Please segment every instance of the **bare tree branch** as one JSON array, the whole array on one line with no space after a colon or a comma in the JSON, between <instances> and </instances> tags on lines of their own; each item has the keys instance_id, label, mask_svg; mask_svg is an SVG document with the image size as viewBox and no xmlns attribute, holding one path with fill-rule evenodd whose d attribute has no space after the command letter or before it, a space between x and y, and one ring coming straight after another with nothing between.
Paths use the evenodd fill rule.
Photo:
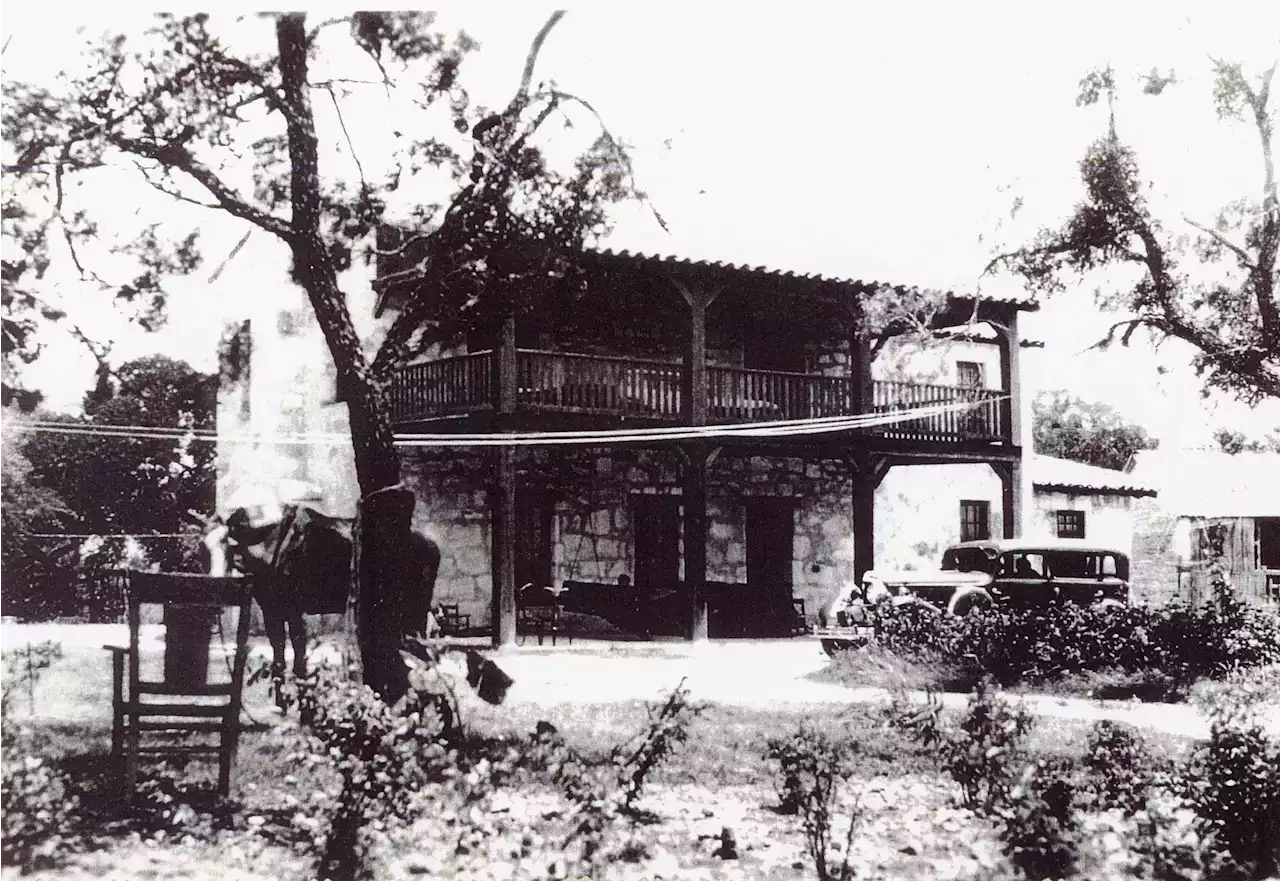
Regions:
<instances>
[{"instance_id":1,"label":"bare tree branch","mask_svg":"<svg viewBox=\"0 0 1280 881\"><path fill-rule=\"evenodd\" d=\"M328 85L326 89L330 97L351 155L356 165L361 184L361 193L367 192L368 186L361 163L356 151L335 91L332 85Z\"/></svg>"},{"instance_id":2,"label":"bare tree branch","mask_svg":"<svg viewBox=\"0 0 1280 881\"><path fill-rule=\"evenodd\" d=\"M186 147L175 144L157 144L117 134L109 134L108 139L113 145L126 152L152 159L164 166L182 171L199 183L215 198L220 208L235 216L250 222L288 242L292 241L295 234L289 222L261 210L247 203L229 186L212 171L197 160Z\"/></svg>"},{"instance_id":3,"label":"bare tree branch","mask_svg":"<svg viewBox=\"0 0 1280 881\"><path fill-rule=\"evenodd\" d=\"M1245 250L1229 240L1219 232L1194 221L1184 215L1183 218L1184 222L1205 234L1209 236L1236 255L1242 265L1247 268L1253 268L1255 264L1251 255Z\"/></svg>"}]
</instances>

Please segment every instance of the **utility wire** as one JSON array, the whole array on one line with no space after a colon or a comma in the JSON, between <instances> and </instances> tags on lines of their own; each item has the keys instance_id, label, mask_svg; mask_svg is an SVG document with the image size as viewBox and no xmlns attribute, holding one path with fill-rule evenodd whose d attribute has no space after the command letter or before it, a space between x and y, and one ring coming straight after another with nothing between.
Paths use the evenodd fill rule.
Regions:
<instances>
[{"instance_id":1,"label":"utility wire","mask_svg":"<svg viewBox=\"0 0 1280 881\"><path fill-rule=\"evenodd\" d=\"M764 423L741 423L725 425L659 427L653 428L569 431L532 431L505 433L396 433L395 444L402 447L436 447L566 445L593 446L617 443L639 443L649 441L731 438L736 437L780 437L814 435L896 424L960 412L1006 400L1010 397L1003 395L976 401L908 408L888 413L786 420ZM34 421L22 425L23 430L72 436L109 437L145 440L163 440L261 444L272 443L295 445L350 445L350 436L339 432L268 433L220 432L215 430L115 424L95 424L73 425L57 422Z\"/></svg>"}]
</instances>

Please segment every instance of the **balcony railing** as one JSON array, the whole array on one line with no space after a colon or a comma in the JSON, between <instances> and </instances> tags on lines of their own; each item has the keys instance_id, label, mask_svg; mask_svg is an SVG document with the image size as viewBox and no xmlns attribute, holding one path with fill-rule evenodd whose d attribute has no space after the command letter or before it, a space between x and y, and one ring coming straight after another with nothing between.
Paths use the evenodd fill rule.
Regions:
<instances>
[{"instance_id":1,"label":"balcony railing","mask_svg":"<svg viewBox=\"0 0 1280 881\"><path fill-rule=\"evenodd\" d=\"M397 423L458 414L491 407L493 399L493 352L483 351L406 366L398 371L391 389L393 417Z\"/></svg>"},{"instance_id":2,"label":"balcony railing","mask_svg":"<svg viewBox=\"0 0 1280 881\"><path fill-rule=\"evenodd\" d=\"M682 364L675 362L521 349L516 355L517 409L532 411L576 413L678 422L682 415ZM856 415L859 409L852 378L708 365L708 418L714 422L758 422ZM940 404L972 403L971 409L927 416L867 430L885 438L909 440L1005 440L1008 429L999 391L893 381L876 381L873 385L873 413L885 413ZM396 422L404 423L493 408L496 362L493 352L486 351L405 367L396 377L392 393Z\"/></svg>"}]
</instances>

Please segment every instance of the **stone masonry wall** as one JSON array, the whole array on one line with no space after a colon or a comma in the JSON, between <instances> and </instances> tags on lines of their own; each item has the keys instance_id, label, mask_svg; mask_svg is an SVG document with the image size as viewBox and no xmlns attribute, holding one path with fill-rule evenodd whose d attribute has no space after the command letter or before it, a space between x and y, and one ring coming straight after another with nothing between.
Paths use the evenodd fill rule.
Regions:
<instances>
[{"instance_id":1,"label":"stone masonry wall","mask_svg":"<svg viewBox=\"0 0 1280 881\"><path fill-rule=\"evenodd\" d=\"M852 476L840 460L808 461L792 457L721 457L712 464L708 476L707 578L712 581L741 584L746 582L745 499L756 495L796 499L792 563L794 596L805 601L809 616L853 573L851 508ZM552 526L554 582L577 580L613 583L624 573L634 581L634 535L631 496L637 494L680 494L679 466L674 453L649 450L584 450L521 453L518 469L520 484L552 489L555 506ZM405 481L418 497L414 524L440 542L443 557L435 594L441 602L456 602L477 624L489 620L491 595L490 544L486 457L477 454L420 451L405 458Z\"/></svg>"}]
</instances>

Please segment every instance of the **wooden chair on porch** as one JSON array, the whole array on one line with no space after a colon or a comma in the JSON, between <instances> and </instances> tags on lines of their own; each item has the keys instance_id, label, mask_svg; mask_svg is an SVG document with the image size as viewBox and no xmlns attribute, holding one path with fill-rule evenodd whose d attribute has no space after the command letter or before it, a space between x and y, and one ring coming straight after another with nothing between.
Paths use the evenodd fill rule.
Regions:
<instances>
[{"instance_id":1,"label":"wooden chair on porch","mask_svg":"<svg viewBox=\"0 0 1280 881\"><path fill-rule=\"evenodd\" d=\"M129 647L103 646L112 653L114 681L112 743L113 758L125 800L131 801L136 791L140 757L218 757L218 793L227 796L240 733L241 701L250 627L252 579L240 577L219 577L195 574L128 572L125 576L129 633ZM212 629L221 622L225 609L237 609L234 654L229 666L229 680L211 681L209 666ZM165 632L162 648L164 675L160 680L144 677L143 652L150 648L142 639L143 607L163 609ZM192 742L191 735L213 735L214 742Z\"/></svg>"}]
</instances>

